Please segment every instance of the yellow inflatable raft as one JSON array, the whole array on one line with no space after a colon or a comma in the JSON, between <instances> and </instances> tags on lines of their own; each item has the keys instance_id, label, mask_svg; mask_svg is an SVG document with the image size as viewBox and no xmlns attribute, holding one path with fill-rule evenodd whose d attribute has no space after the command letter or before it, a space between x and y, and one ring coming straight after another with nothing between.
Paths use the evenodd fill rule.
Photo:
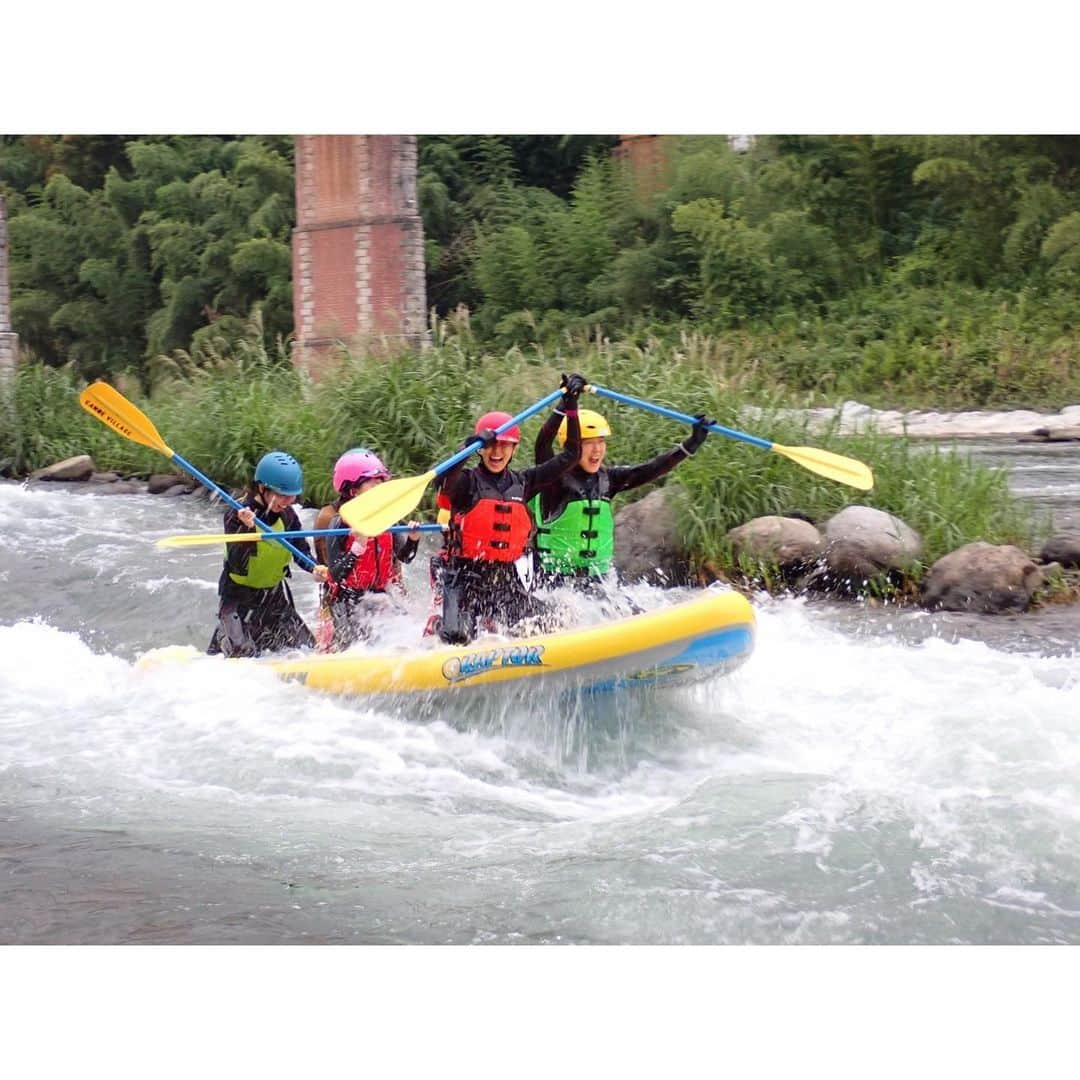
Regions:
<instances>
[{"instance_id":1,"label":"yellow inflatable raft","mask_svg":"<svg viewBox=\"0 0 1080 1080\"><path fill-rule=\"evenodd\" d=\"M528 638L482 640L466 646L370 655L360 651L335 655L311 654L296 658L231 662L267 665L283 678L325 692L348 695L457 693L511 683L548 690L569 687L600 693L631 687L656 686L694 681L733 669L746 660L753 650L755 622L752 606L741 594L710 590L698 598L610 623ZM148 652L139 663L143 666L197 655L194 649L173 648Z\"/></svg>"}]
</instances>

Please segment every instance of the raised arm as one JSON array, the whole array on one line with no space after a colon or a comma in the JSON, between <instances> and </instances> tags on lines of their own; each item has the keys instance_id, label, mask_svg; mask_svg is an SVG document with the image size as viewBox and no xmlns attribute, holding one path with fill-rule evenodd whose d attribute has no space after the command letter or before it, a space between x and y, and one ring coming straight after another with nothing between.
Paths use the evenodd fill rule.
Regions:
<instances>
[{"instance_id":1,"label":"raised arm","mask_svg":"<svg viewBox=\"0 0 1080 1080\"><path fill-rule=\"evenodd\" d=\"M708 435L708 427L712 422L703 414L699 414L695 425L688 436L671 450L663 453L644 463L634 466L615 466L608 469L610 489L612 494L633 489L661 478L695 453L705 441Z\"/></svg>"}]
</instances>

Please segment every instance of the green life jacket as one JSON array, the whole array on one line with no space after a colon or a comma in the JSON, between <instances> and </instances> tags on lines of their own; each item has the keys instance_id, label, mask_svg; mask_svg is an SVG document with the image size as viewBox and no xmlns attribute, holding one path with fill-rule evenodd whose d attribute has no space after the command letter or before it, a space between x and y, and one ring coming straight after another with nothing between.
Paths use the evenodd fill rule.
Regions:
<instances>
[{"instance_id":1,"label":"green life jacket","mask_svg":"<svg viewBox=\"0 0 1080 1080\"><path fill-rule=\"evenodd\" d=\"M242 575L230 572L229 577L236 584L258 589L270 589L276 587L284 579L286 570L293 557L292 552L281 543L270 541L256 541L257 546L256 551L249 560L246 573ZM277 532L284 531L284 522L279 518L270 528Z\"/></svg>"},{"instance_id":2,"label":"green life jacket","mask_svg":"<svg viewBox=\"0 0 1080 1080\"><path fill-rule=\"evenodd\" d=\"M574 474L564 474L561 483L568 500L552 520L538 524L534 541L543 570L554 573L571 573L584 569L591 575L602 575L611 568L614 550L614 522L609 493L610 488L606 470L600 469L595 496L586 495L584 481ZM534 517L540 522L540 498L538 494L534 507Z\"/></svg>"}]
</instances>

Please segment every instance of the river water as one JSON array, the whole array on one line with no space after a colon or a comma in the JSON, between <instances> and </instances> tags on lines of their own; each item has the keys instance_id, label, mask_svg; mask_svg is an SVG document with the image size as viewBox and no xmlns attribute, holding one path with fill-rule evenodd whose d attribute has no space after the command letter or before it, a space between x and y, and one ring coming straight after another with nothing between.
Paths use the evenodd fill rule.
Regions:
<instances>
[{"instance_id":1,"label":"river water","mask_svg":"<svg viewBox=\"0 0 1080 1080\"><path fill-rule=\"evenodd\" d=\"M142 650L171 643L205 644L213 622L219 549L156 549L151 540L181 531L219 531L220 513L201 499L95 495L73 486L0 484L0 658L0 943L1080 943L1080 663L1077 614L1069 608L1021 617L958 616L760 597L758 647L747 665L725 677L568 718L542 696L477 720L448 707L432 719L327 696L214 661L146 671L133 664ZM1015 489L1075 525L1080 487L1080 448L978 444L974 453L1013 465ZM409 575L412 611L387 625L400 644L426 611L425 541ZM316 597L304 574L297 603L309 615ZM646 607L673 599L643 586L634 595Z\"/></svg>"}]
</instances>

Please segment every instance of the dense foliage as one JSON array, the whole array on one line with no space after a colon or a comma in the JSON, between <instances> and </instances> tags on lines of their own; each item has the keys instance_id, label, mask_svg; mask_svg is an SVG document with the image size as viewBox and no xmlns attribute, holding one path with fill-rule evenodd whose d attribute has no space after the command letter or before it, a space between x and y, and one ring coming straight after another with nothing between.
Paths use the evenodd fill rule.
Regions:
<instances>
[{"instance_id":1,"label":"dense foliage","mask_svg":"<svg viewBox=\"0 0 1080 1080\"><path fill-rule=\"evenodd\" d=\"M563 332L586 329L614 340L675 339L688 326L722 341L789 388L819 396L857 395L876 404L1048 404L1080 393L1077 328L1080 324L1080 137L1021 136L759 137L747 152L735 152L724 137L668 138L666 171L656 184L630 172L608 153L590 155L565 200L478 163L484 183L458 205L465 223L444 244L470 272L457 276L458 292L432 290L436 303L466 302L480 339L504 346L556 341ZM422 200L427 233L434 236L453 215L425 187ZM428 149L421 170L431 186L455 148L442 144Z\"/></svg>"},{"instance_id":2,"label":"dense foliage","mask_svg":"<svg viewBox=\"0 0 1080 1080\"><path fill-rule=\"evenodd\" d=\"M174 349L195 347L208 333L240 335L254 304L260 305L268 339L292 332L291 233L295 218L291 137L0 137L0 185L8 196L13 325L24 347L50 364L73 362L86 377L143 368L148 360Z\"/></svg>"},{"instance_id":3,"label":"dense foliage","mask_svg":"<svg viewBox=\"0 0 1080 1080\"><path fill-rule=\"evenodd\" d=\"M1080 136L760 136L744 151L734 151L724 136L667 137L662 176L634 175L613 152L617 136L592 136L421 136L418 184L426 241L429 304L442 316L468 308L473 337L481 348L554 347L587 335L640 346L653 339L674 346L688 332L706 335L730 355L768 373L776 384L815 398L855 396L876 405L1057 405L1080 396L1077 329L1080 317ZM287 339L292 327L290 233L294 223L292 139L266 136L0 136L0 186L9 202L14 326L27 350L52 365L72 361L85 377L128 370L147 382L155 358L181 348L200 358L209 339L243 340L246 318L259 306L266 347Z\"/></svg>"}]
</instances>

